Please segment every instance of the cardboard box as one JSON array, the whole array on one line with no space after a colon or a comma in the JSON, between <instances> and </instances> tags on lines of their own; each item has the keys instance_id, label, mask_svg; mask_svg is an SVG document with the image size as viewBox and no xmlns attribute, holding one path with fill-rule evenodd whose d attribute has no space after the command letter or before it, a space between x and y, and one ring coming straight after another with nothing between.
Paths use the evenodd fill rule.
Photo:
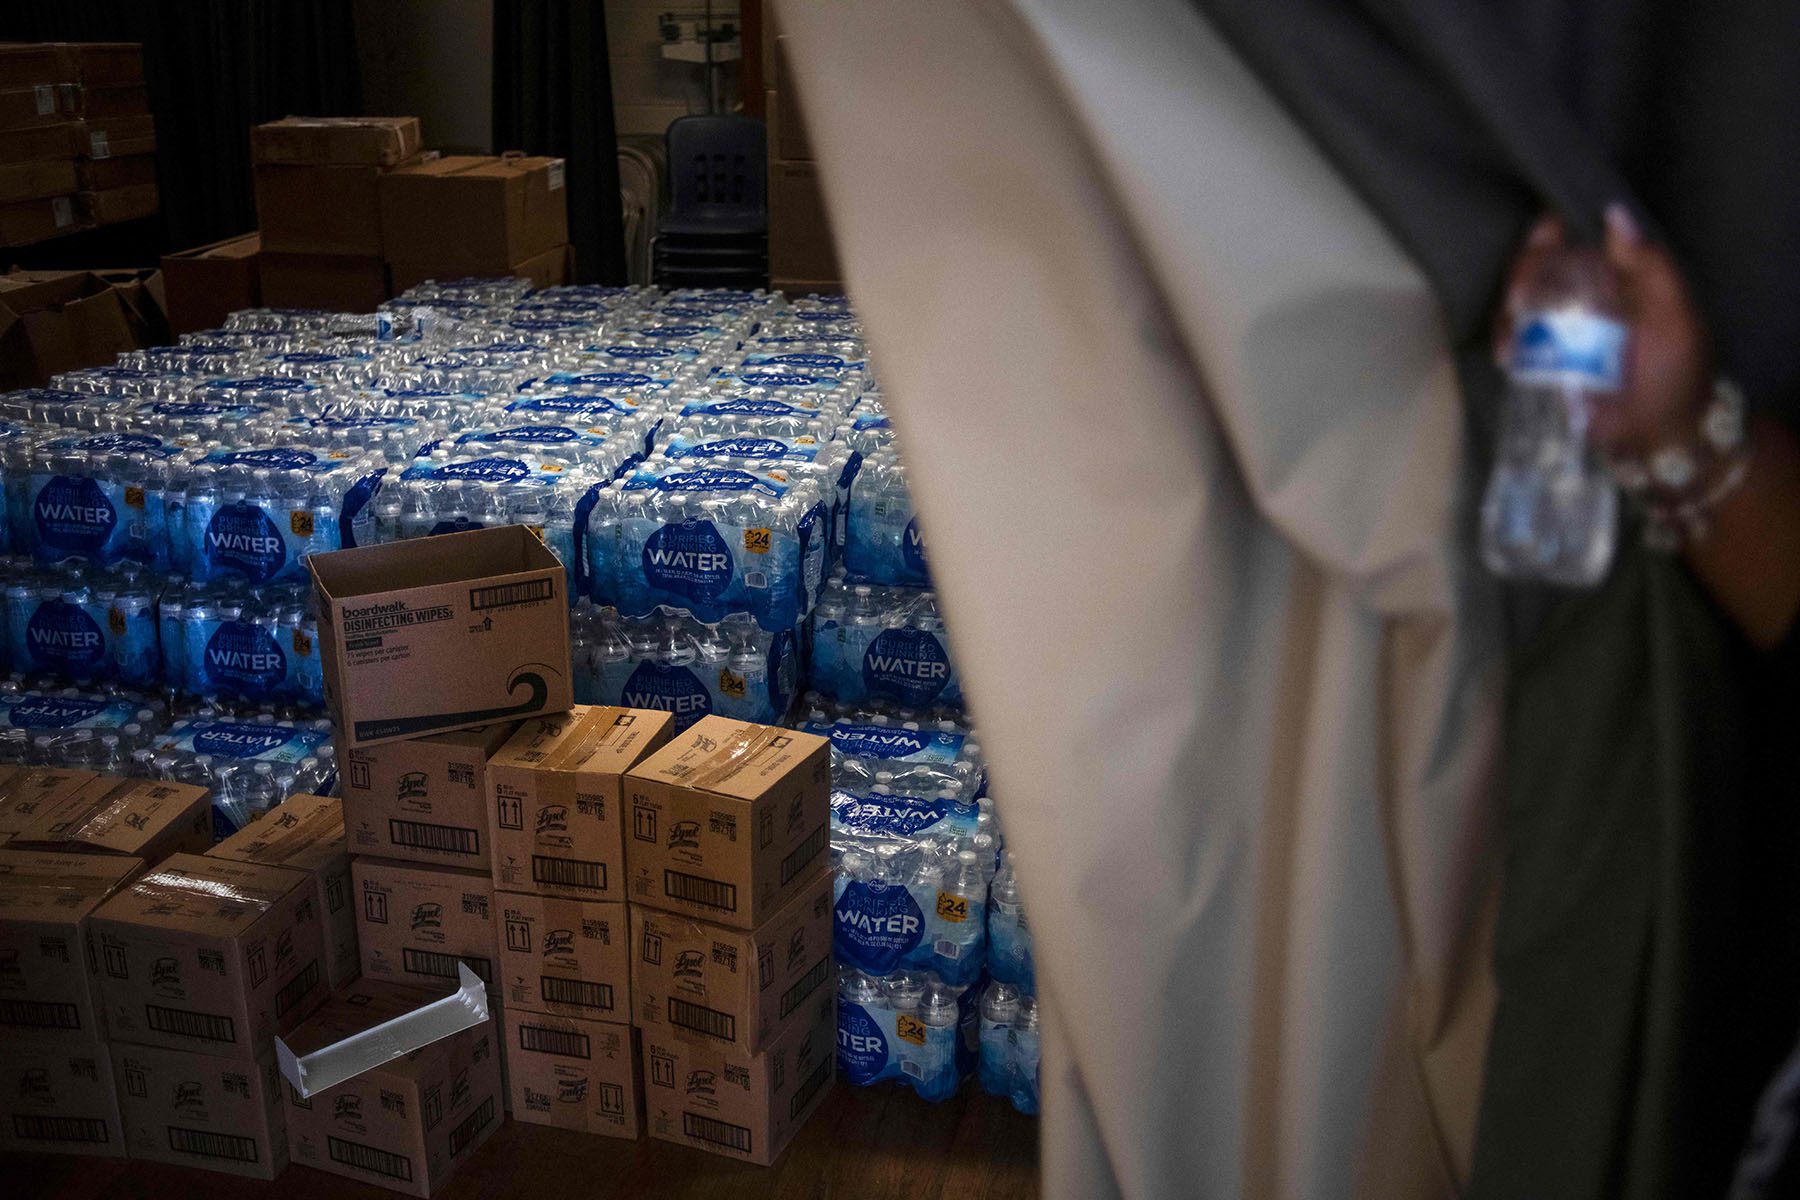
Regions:
<instances>
[{"instance_id":1,"label":"cardboard box","mask_svg":"<svg viewBox=\"0 0 1800 1200\"><path fill-rule=\"evenodd\" d=\"M111 1050L127 1153L130 1158L172 1163L265 1180L276 1178L288 1165L288 1139L281 1098L283 1086L272 1053L262 1058L228 1058L132 1044L114 1044Z\"/></svg>"},{"instance_id":2,"label":"cardboard box","mask_svg":"<svg viewBox=\"0 0 1800 1200\"><path fill-rule=\"evenodd\" d=\"M828 837L829 749L824 737L708 715L629 772L625 782L629 834L626 847L630 900L739 929L755 929L806 887L824 861Z\"/></svg>"},{"instance_id":3,"label":"cardboard box","mask_svg":"<svg viewBox=\"0 0 1800 1200\"><path fill-rule=\"evenodd\" d=\"M524 526L505 526L310 556L308 561L316 593L326 698L335 716L338 750L567 710L573 705L565 569L537 536Z\"/></svg>"},{"instance_id":4,"label":"cardboard box","mask_svg":"<svg viewBox=\"0 0 1800 1200\"><path fill-rule=\"evenodd\" d=\"M74 162L80 190L88 192L103 191L135 186L156 185L157 179L155 154L151 153L99 158L83 157Z\"/></svg>"},{"instance_id":5,"label":"cardboard box","mask_svg":"<svg viewBox=\"0 0 1800 1200\"><path fill-rule=\"evenodd\" d=\"M455 155L401 165L379 179L380 214L385 252L392 265L428 264L455 276L505 274L514 265L568 243L566 165L563 159L517 156L490 157Z\"/></svg>"},{"instance_id":6,"label":"cardboard box","mask_svg":"<svg viewBox=\"0 0 1800 1200\"><path fill-rule=\"evenodd\" d=\"M260 271L261 255L261 235L253 232L161 258L166 308L171 329L178 334L219 327L231 312L261 305Z\"/></svg>"},{"instance_id":7,"label":"cardboard box","mask_svg":"<svg viewBox=\"0 0 1800 1200\"><path fill-rule=\"evenodd\" d=\"M0 204L64 195L76 189L77 175L73 159L45 159L0 165Z\"/></svg>"},{"instance_id":8,"label":"cardboard box","mask_svg":"<svg viewBox=\"0 0 1800 1200\"><path fill-rule=\"evenodd\" d=\"M0 849L0 1041L10 1048L14 1036L26 1033L71 1036L77 1041L94 1041L105 1035L102 1011L90 973L87 939L88 918L102 902L144 868L141 860L123 857Z\"/></svg>"},{"instance_id":9,"label":"cardboard box","mask_svg":"<svg viewBox=\"0 0 1800 1200\"><path fill-rule=\"evenodd\" d=\"M85 366L110 364L124 351L168 340L166 325L148 287L149 271L14 271L0 277L0 388L43 386L51 375ZM6 214L21 206L0 206L0 235L4 232ZM59 197L51 201L33 201L29 204L73 204L73 198Z\"/></svg>"},{"instance_id":10,"label":"cardboard box","mask_svg":"<svg viewBox=\"0 0 1800 1200\"><path fill-rule=\"evenodd\" d=\"M77 151L75 133L81 127L73 121L14 130L0 131L0 163L17 163L72 157Z\"/></svg>"},{"instance_id":11,"label":"cardboard box","mask_svg":"<svg viewBox=\"0 0 1800 1200\"><path fill-rule=\"evenodd\" d=\"M143 82L129 83L72 85L64 89L64 108L66 112L98 117L106 117L145 114L150 112L147 89Z\"/></svg>"},{"instance_id":12,"label":"cardboard box","mask_svg":"<svg viewBox=\"0 0 1800 1200\"><path fill-rule=\"evenodd\" d=\"M492 879L482 873L357 857L351 867L363 974L370 980L436 988L457 981L457 961L465 963L484 981L490 994L499 994Z\"/></svg>"},{"instance_id":13,"label":"cardboard box","mask_svg":"<svg viewBox=\"0 0 1800 1200\"><path fill-rule=\"evenodd\" d=\"M385 262L378 257L365 257L263 252L259 259L259 278L262 301L272 307L314 308L345 312L372 313L390 294Z\"/></svg>"},{"instance_id":14,"label":"cardboard box","mask_svg":"<svg viewBox=\"0 0 1800 1200\"><path fill-rule=\"evenodd\" d=\"M768 164L769 210L769 266L771 276L789 279L830 280L842 277L833 242L828 215L814 163L773 160Z\"/></svg>"},{"instance_id":15,"label":"cardboard box","mask_svg":"<svg viewBox=\"0 0 1800 1200\"><path fill-rule=\"evenodd\" d=\"M124 780L113 776L98 776L44 810L39 818L14 835L12 845L136 856L151 866L178 852L202 853L212 845L210 791L200 786L146 779Z\"/></svg>"},{"instance_id":16,"label":"cardboard box","mask_svg":"<svg viewBox=\"0 0 1800 1200\"><path fill-rule=\"evenodd\" d=\"M75 195L69 195L0 205L0 246L19 246L32 244L82 228Z\"/></svg>"},{"instance_id":17,"label":"cardboard box","mask_svg":"<svg viewBox=\"0 0 1800 1200\"><path fill-rule=\"evenodd\" d=\"M815 881L755 931L735 930L639 905L632 905L632 1012L635 1023L666 1025L679 1034L756 1053L774 1042L793 1020L802 1019L818 996L836 987L832 956L833 880L830 870L821 870Z\"/></svg>"},{"instance_id":18,"label":"cardboard box","mask_svg":"<svg viewBox=\"0 0 1800 1200\"><path fill-rule=\"evenodd\" d=\"M528 721L490 758L488 819L493 848L495 882L501 889L580 899L623 899L625 862L622 817L622 777L634 765L666 742L673 726L668 713L598 706L578 706L568 714Z\"/></svg>"},{"instance_id":19,"label":"cardboard box","mask_svg":"<svg viewBox=\"0 0 1800 1200\"><path fill-rule=\"evenodd\" d=\"M573 282L575 274L573 251L571 246L559 246L492 274L527 279L537 288L546 288ZM434 264L391 264L390 269L395 293L403 292L427 280L456 278L466 273Z\"/></svg>"},{"instance_id":20,"label":"cardboard box","mask_svg":"<svg viewBox=\"0 0 1800 1200\"><path fill-rule=\"evenodd\" d=\"M208 856L308 872L314 880L316 906L322 920L327 986L337 990L356 978L360 969L356 924L356 907L351 901L350 857L346 839L343 805L337 798L297 794L206 852Z\"/></svg>"},{"instance_id":21,"label":"cardboard box","mask_svg":"<svg viewBox=\"0 0 1800 1200\"><path fill-rule=\"evenodd\" d=\"M6 841L38 820L41 815L62 798L73 794L97 776L91 772L65 768L31 767L16 771L0 783L0 842Z\"/></svg>"},{"instance_id":22,"label":"cardboard box","mask_svg":"<svg viewBox=\"0 0 1800 1200\"><path fill-rule=\"evenodd\" d=\"M110 898L91 916L90 939L110 1037L115 1041L172 1048L247 1060L272 1051L272 1036L291 1030L325 996L324 944L312 877L303 871L177 853Z\"/></svg>"},{"instance_id":23,"label":"cardboard box","mask_svg":"<svg viewBox=\"0 0 1800 1200\"><path fill-rule=\"evenodd\" d=\"M2 43L0 47L0 88L14 88L39 84L54 84L74 78L71 59L54 43Z\"/></svg>"},{"instance_id":24,"label":"cardboard box","mask_svg":"<svg viewBox=\"0 0 1800 1200\"><path fill-rule=\"evenodd\" d=\"M84 84L112 84L141 82L144 78L141 44L132 42L85 42L60 44L60 48L73 65L73 77Z\"/></svg>"},{"instance_id":25,"label":"cardboard box","mask_svg":"<svg viewBox=\"0 0 1800 1200\"><path fill-rule=\"evenodd\" d=\"M77 154L95 159L153 153L157 148L154 120L150 115L127 114L108 116L89 114L76 125L74 136Z\"/></svg>"},{"instance_id":26,"label":"cardboard box","mask_svg":"<svg viewBox=\"0 0 1800 1200\"><path fill-rule=\"evenodd\" d=\"M285 1110L291 1158L295 1162L420 1197L427 1197L500 1126L503 1101L497 1022L491 1018L302 1100L291 1086L285 1089ZM438 992L366 981L331 998L286 1040L302 1056L440 999Z\"/></svg>"},{"instance_id":27,"label":"cardboard box","mask_svg":"<svg viewBox=\"0 0 1800 1200\"><path fill-rule=\"evenodd\" d=\"M279 253L379 257L384 253L377 184L384 170L374 166L301 164L258 166L253 173L257 212L265 250Z\"/></svg>"},{"instance_id":28,"label":"cardboard box","mask_svg":"<svg viewBox=\"0 0 1800 1200\"><path fill-rule=\"evenodd\" d=\"M504 1014L504 1040L512 1115L515 1120L635 1140L642 1129L642 1099L636 1031L627 1024L587 1020L508 1009Z\"/></svg>"},{"instance_id":29,"label":"cardboard box","mask_svg":"<svg viewBox=\"0 0 1800 1200\"><path fill-rule=\"evenodd\" d=\"M84 221L94 225L105 225L140 219L156 213L159 207L159 195L156 183L144 184L80 193Z\"/></svg>"},{"instance_id":30,"label":"cardboard box","mask_svg":"<svg viewBox=\"0 0 1800 1200\"><path fill-rule=\"evenodd\" d=\"M126 1151L111 1057L104 1042L73 1040L64 1037L17 1034L8 1030L0 1058L0 1152L38 1152L123 1157Z\"/></svg>"},{"instance_id":31,"label":"cardboard box","mask_svg":"<svg viewBox=\"0 0 1800 1200\"><path fill-rule=\"evenodd\" d=\"M652 1137L761 1165L771 1165L829 1093L836 1068L836 993L833 987L824 998L808 1008L806 1019L796 1021L766 1050L753 1056L734 1048L690 1041L664 1026L642 1026L647 1127Z\"/></svg>"},{"instance_id":32,"label":"cardboard box","mask_svg":"<svg viewBox=\"0 0 1800 1200\"><path fill-rule=\"evenodd\" d=\"M252 161L257 164L350 164L393 166L417 154L421 147L420 125L417 117L288 117L251 129Z\"/></svg>"},{"instance_id":33,"label":"cardboard box","mask_svg":"<svg viewBox=\"0 0 1800 1200\"><path fill-rule=\"evenodd\" d=\"M350 847L356 853L398 860L459 867L486 872L492 868L487 823L487 760L517 729L511 721L483 727L353 749L346 753L340 784Z\"/></svg>"},{"instance_id":34,"label":"cardboard box","mask_svg":"<svg viewBox=\"0 0 1800 1200\"><path fill-rule=\"evenodd\" d=\"M498 941L503 1001L508 1009L609 1021L629 1021L632 1013L629 920L624 903L585 901L499 892L495 896L500 923Z\"/></svg>"},{"instance_id":35,"label":"cardboard box","mask_svg":"<svg viewBox=\"0 0 1800 1200\"><path fill-rule=\"evenodd\" d=\"M29 86L0 88L0 129L11 129L55 123L66 119L59 102L59 89L55 83L40 83Z\"/></svg>"}]
</instances>

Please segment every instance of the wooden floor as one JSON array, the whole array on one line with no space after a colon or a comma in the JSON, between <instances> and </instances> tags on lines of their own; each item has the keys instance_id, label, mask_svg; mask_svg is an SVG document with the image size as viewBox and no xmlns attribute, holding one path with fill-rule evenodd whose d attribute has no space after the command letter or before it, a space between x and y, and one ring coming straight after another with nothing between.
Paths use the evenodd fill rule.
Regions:
<instances>
[{"instance_id":1,"label":"wooden floor","mask_svg":"<svg viewBox=\"0 0 1800 1200\"><path fill-rule=\"evenodd\" d=\"M1027 1200L1038 1196L1037 1123L970 1084L951 1102L930 1106L899 1086L855 1089L842 1083L773 1168L754 1168L652 1139L631 1143L508 1121L437 1194L443 1200L606 1200L617 1198L770 1200ZM271 1184L162 1164L71 1157L0 1155L0 1194L24 1200L374 1200L397 1194L295 1164Z\"/></svg>"}]
</instances>

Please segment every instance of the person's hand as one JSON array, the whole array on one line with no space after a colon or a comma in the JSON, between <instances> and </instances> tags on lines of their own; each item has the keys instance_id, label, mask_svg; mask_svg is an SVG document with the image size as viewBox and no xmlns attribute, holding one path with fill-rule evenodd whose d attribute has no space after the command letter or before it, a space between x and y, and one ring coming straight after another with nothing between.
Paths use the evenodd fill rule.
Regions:
<instances>
[{"instance_id":1,"label":"person's hand","mask_svg":"<svg viewBox=\"0 0 1800 1200\"><path fill-rule=\"evenodd\" d=\"M1613 204L1606 210L1604 254L1618 276L1625 316L1631 328L1623 391L1617 404L1599 405L1593 410L1590 431L1595 442L1614 456L1643 461L1658 448L1672 444L1691 445L1697 439L1699 422L1712 394L1713 364L1710 337L1673 258L1665 248L1649 243L1624 204ZM1548 214L1534 226L1513 265L1496 326L1496 353L1503 359L1523 300L1524 286L1535 272L1540 258L1563 248L1568 233L1560 219Z\"/></svg>"}]
</instances>

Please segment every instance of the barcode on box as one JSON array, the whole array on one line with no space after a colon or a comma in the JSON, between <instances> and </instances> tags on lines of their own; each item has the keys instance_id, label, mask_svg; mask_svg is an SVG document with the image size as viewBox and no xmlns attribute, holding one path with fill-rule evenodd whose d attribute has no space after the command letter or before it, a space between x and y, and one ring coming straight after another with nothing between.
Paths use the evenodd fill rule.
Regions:
<instances>
[{"instance_id":1,"label":"barcode on box","mask_svg":"<svg viewBox=\"0 0 1800 1200\"><path fill-rule=\"evenodd\" d=\"M258 1162L258 1146L253 1138L175 1126L167 1126L170 1148L178 1153L216 1159L221 1159L253 1164Z\"/></svg>"},{"instance_id":2,"label":"barcode on box","mask_svg":"<svg viewBox=\"0 0 1800 1200\"><path fill-rule=\"evenodd\" d=\"M277 992L275 1006L276 1015L280 1017L301 1000L317 986L320 973L318 959L309 961L303 969Z\"/></svg>"},{"instance_id":3,"label":"barcode on box","mask_svg":"<svg viewBox=\"0 0 1800 1200\"><path fill-rule=\"evenodd\" d=\"M473 1112L453 1129L449 1136L449 1154L453 1159L474 1143L485 1128L494 1119L494 1098L488 1095Z\"/></svg>"},{"instance_id":4,"label":"barcode on box","mask_svg":"<svg viewBox=\"0 0 1800 1200\"><path fill-rule=\"evenodd\" d=\"M328 1135L328 1154L333 1161L361 1170L402 1181L411 1181L413 1177L411 1159L387 1151Z\"/></svg>"},{"instance_id":5,"label":"barcode on box","mask_svg":"<svg viewBox=\"0 0 1800 1200\"><path fill-rule=\"evenodd\" d=\"M460 956L443 952L424 950L408 947L402 950L402 969L408 973L454 980L458 978L457 963L466 964L485 983L492 984L492 965L488 958L476 956Z\"/></svg>"},{"instance_id":6,"label":"barcode on box","mask_svg":"<svg viewBox=\"0 0 1800 1200\"><path fill-rule=\"evenodd\" d=\"M733 885L672 870L665 869L664 876L665 895L669 898L725 911L737 911L737 887Z\"/></svg>"},{"instance_id":7,"label":"barcode on box","mask_svg":"<svg viewBox=\"0 0 1800 1200\"><path fill-rule=\"evenodd\" d=\"M671 1025L693 1030L715 1038L730 1041L735 1039L735 1016L671 996L666 1003L667 1020Z\"/></svg>"},{"instance_id":8,"label":"barcode on box","mask_svg":"<svg viewBox=\"0 0 1800 1200\"><path fill-rule=\"evenodd\" d=\"M606 885L604 864L597 862L567 859L538 855L532 855L532 875L534 882L541 884L598 891L604 890Z\"/></svg>"},{"instance_id":9,"label":"barcode on box","mask_svg":"<svg viewBox=\"0 0 1800 1200\"><path fill-rule=\"evenodd\" d=\"M779 1015L784 1017L797 1007L824 982L830 971L830 960L828 956L823 958L800 979L783 992L779 1006Z\"/></svg>"},{"instance_id":10,"label":"barcode on box","mask_svg":"<svg viewBox=\"0 0 1800 1200\"><path fill-rule=\"evenodd\" d=\"M521 1024L519 1030L520 1049L564 1057L587 1059L591 1057L590 1038L586 1035L576 1031L526 1024Z\"/></svg>"},{"instance_id":11,"label":"barcode on box","mask_svg":"<svg viewBox=\"0 0 1800 1200\"><path fill-rule=\"evenodd\" d=\"M799 846L782 859L780 871L780 884L785 885L802 873L811 861L825 849L828 835L826 826L821 825Z\"/></svg>"},{"instance_id":12,"label":"barcode on box","mask_svg":"<svg viewBox=\"0 0 1800 1200\"><path fill-rule=\"evenodd\" d=\"M613 988L610 984L548 976L540 976L541 997L544 1002L608 1011L614 1008Z\"/></svg>"},{"instance_id":13,"label":"barcode on box","mask_svg":"<svg viewBox=\"0 0 1800 1200\"><path fill-rule=\"evenodd\" d=\"M234 1025L231 1018L219 1015L182 1010L146 1004L146 1024L151 1031L204 1040L229 1043L235 1041Z\"/></svg>"},{"instance_id":14,"label":"barcode on box","mask_svg":"<svg viewBox=\"0 0 1800 1200\"><path fill-rule=\"evenodd\" d=\"M904 1073L916 1079L923 1079L924 1075L924 1070L922 1065L916 1062L908 1060L901 1063L901 1066Z\"/></svg>"},{"instance_id":15,"label":"barcode on box","mask_svg":"<svg viewBox=\"0 0 1800 1200\"><path fill-rule=\"evenodd\" d=\"M66 1030L81 1029L78 1007L74 1004L13 999L0 1000L0 1025Z\"/></svg>"},{"instance_id":16,"label":"barcode on box","mask_svg":"<svg viewBox=\"0 0 1800 1200\"><path fill-rule=\"evenodd\" d=\"M797 1117L825 1083L829 1076L833 1060L831 1056L826 1055L810 1074L798 1086L790 1102L790 1117Z\"/></svg>"},{"instance_id":17,"label":"barcode on box","mask_svg":"<svg viewBox=\"0 0 1800 1200\"><path fill-rule=\"evenodd\" d=\"M554 589L551 579L537 579L470 589L470 606L473 612L553 599Z\"/></svg>"},{"instance_id":18,"label":"barcode on box","mask_svg":"<svg viewBox=\"0 0 1800 1200\"><path fill-rule=\"evenodd\" d=\"M92 1118L15 1114L13 1120L15 1136L23 1141L104 1144L110 1140L105 1120Z\"/></svg>"},{"instance_id":19,"label":"barcode on box","mask_svg":"<svg viewBox=\"0 0 1800 1200\"><path fill-rule=\"evenodd\" d=\"M434 852L473 856L479 854L479 836L477 831L471 828L435 824L390 818L390 840L393 845Z\"/></svg>"},{"instance_id":20,"label":"barcode on box","mask_svg":"<svg viewBox=\"0 0 1800 1200\"><path fill-rule=\"evenodd\" d=\"M752 1150L751 1133L749 1129L696 1113L683 1112L683 1131L687 1136L744 1154L749 1154Z\"/></svg>"}]
</instances>

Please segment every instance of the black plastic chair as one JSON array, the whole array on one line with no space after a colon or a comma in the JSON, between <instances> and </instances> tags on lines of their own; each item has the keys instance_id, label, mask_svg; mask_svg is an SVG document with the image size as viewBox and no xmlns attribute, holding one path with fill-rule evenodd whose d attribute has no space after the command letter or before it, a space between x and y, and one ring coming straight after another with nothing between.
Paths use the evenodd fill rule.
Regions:
<instances>
[{"instance_id":1,"label":"black plastic chair","mask_svg":"<svg viewBox=\"0 0 1800 1200\"><path fill-rule=\"evenodd\" d=\"M762 120L738 115L687 116L671 122L665 134L671 193L669 210L661 220L653 257L655 281L666 286L680 286L676 278L704 261L715 267L732 266L736 272L766 272L768 214L767 209L766 128Z\"/></svg>"}]
</instances>

